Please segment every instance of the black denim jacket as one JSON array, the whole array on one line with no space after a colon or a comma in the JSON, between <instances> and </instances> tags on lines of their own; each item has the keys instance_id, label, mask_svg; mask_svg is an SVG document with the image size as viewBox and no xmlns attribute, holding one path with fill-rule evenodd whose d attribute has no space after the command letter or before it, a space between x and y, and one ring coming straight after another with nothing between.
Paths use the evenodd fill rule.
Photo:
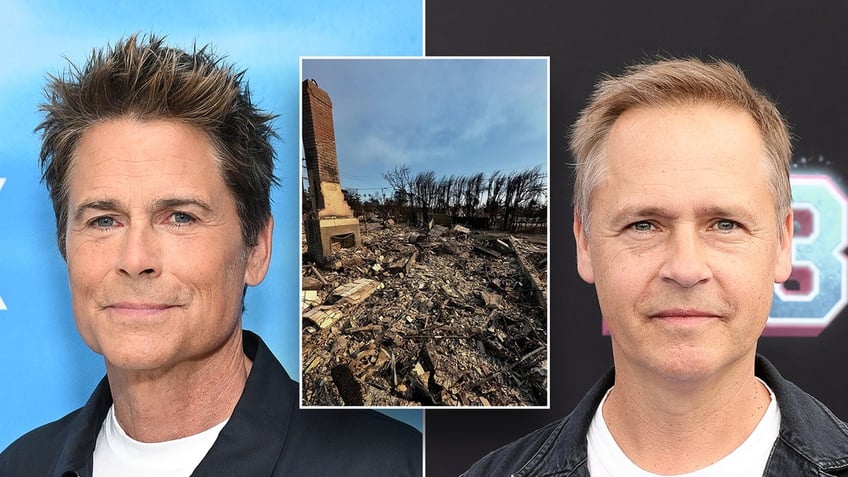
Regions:
<instances>
[{"instance_id":1,"label":"black denim jacket","mask_svg":"<svg viewBox=\"0 0 848 477\"><path fill-rule=\"evenodd\" d=\"M757 356L755 372L774 392L781 414L779 436L774 445L764 473L764 477L848 476L848 425L839 419L820 402L781 376L774 366L761 356ZM486 476L539 477L588 477L587 454L587 433L594 414L603 396L614 383L614 370L610 369L588 392L571 414L487 455L464 473L464 477Z\"/></svg>"}]
</instances>

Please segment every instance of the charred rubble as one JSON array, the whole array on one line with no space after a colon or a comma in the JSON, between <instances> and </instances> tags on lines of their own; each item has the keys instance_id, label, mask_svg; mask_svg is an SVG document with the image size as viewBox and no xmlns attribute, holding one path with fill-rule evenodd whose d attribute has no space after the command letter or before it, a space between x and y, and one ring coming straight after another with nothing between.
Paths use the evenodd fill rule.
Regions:
<instances>
[{"instance_id":1,"label":"charred rubble","mask_svg":"<svg viewBox=\"0 0 848 477\"><path fill-rule=\"evenodd\" d=\"M547 406L548 372L547 321L547 236L473 231L463 226L414 228L389 221L361 223L361 246L345 248L337 244L321 263L315 263L304 253L302 272L302 380L303 404L312 406Z\"/></svg>"}]
</instances>

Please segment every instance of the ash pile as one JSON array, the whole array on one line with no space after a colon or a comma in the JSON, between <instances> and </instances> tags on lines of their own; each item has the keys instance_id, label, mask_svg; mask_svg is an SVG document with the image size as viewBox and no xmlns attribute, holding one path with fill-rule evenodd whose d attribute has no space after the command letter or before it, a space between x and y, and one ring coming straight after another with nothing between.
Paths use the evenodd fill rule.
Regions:
<instances>
[{"instance_id":1,"label":"ash pile","mask_svg":"<svg viewBox=\"0 0 848 477\"><path fill-rule=\"evenodd\" d=\"M302 404L310 406L547 406L548 372L547 328L547 236L472 231L461 226L418 229L388 221L362 224L362 245L355 248L335 248L323 264L313 264L305 253L302 270Z\"/></svg>"}]
</instances>

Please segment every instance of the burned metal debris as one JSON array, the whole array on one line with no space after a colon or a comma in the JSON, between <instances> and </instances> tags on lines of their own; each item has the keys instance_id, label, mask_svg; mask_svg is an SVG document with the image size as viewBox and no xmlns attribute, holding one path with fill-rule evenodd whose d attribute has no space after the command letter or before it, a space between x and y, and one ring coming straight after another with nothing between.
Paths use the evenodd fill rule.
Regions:
<instances>
[{"instance_id":1,"label":"burned metal debris","mask_svg":"<svg viewBox=\"0 0 848 477\"><path fill-rule=\"evenodd\" d=\"M304 255L302 295L303 336L302 346L304 406L543 406L547 404L547 269L546 236L475 232L463 226L416 229L388 222L363 224L361 247L336 249L320 267Z\"/></svg>"}]
</instances>

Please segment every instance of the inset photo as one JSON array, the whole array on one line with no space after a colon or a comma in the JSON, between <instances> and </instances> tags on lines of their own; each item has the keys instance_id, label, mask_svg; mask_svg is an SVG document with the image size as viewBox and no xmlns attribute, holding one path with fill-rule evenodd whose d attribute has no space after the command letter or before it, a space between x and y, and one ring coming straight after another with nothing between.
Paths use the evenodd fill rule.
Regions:
<instances>
[{"instance_id":1,"label":"inset photo","mask_svg":"<svg viewBox=\"0 0 848 477\"><path fill-rule=\"evenodd\" d=\"M548 363L549 81L549 57L509 57L305 58L301 59L302 246L301 273L301 398L303 407L549 407Z\"/></svg>"}]
</instances>

